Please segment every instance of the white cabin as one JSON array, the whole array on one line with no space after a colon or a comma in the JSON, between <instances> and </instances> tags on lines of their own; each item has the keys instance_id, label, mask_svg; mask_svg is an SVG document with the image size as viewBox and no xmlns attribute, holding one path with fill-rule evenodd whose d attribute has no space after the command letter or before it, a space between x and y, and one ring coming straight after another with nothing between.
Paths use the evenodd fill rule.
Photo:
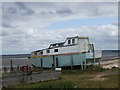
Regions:
<instances>
[{"instance_id":1,"label":"white cabin","mask_svg":"<svg viewBox=\"0 0 120 90\"><path fill-rule=\"evenodd\" d=\"M93 44L90 44L89 39L88 37L81 37L75 36L77 37L68 37L65 41L65 42L60 43L50 44L49 48L35 51L31 53L31 56L39 56L48 55L67 54L76 53L89 52L93 52L94 49Z\"/></svg>"}]
</instances>

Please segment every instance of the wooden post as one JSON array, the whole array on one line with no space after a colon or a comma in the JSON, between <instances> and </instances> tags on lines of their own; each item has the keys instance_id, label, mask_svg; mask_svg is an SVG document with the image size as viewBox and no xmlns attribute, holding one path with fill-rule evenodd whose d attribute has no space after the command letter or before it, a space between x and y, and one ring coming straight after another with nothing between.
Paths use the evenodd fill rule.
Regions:
<instances>
[{"instance_id":1,"label":"wooden post","mask_svg":"<svg viewBox=\"0 0 120 90\"><path fill-rule=\"evenodd\" d=\"M56 58L56 67L58 68L59 67L58 58L57 56Z\"/></svg>"},{"instance_id":2,"label":"wooden post","mask_svg":"<svg viewBox=\"0 0 120 90\"><path fill-rule=\"evenodd\" d=\"M8 68L4 67L4 73L6 73L7 69Z\"/></svg>"},{"instance_id":3,"label":"wooden post","mask_svg":"<svg viewBox=\"0 0 120 90\"><path fill-rule=\"evenodd\" d=\"M100 66L100 58L99 60L98 64L99 62L99 68Z\"/></svg>"},{"instance_id":4,"label":"wooden post","mask_svg":"<svg viewBox=\"0 0 120 90\"><path fill-rule=\"evenodd\" d=\"M18 64L17 69L18 73L20 68Z\"/></svg>"},{"instance_id":5,"label":"wooden post","mask_svg":"<svg viewBox=\"0 0 120 90\"><path fill-rule=\"evenodd\" d=\"M43 62L41 57L41 69L43 69Z\"/></svg>"},{"instance_id":6,"label":"wooden post","mask_svg":"<svg viewBox=\"0 0 120 90\"><path fill-rule=\"evenodd\" d=\"M86 69L86 59L84 65L85 67L84 68Z\"/></svg>"},{"instance_id":7,"label":"wooden post","mask_svg":"<svg viewBox=\"0 0 120 90\"><path fill-rule=\"evenodd\" d=\"M53 59L52 68L55 69L55 56L53 56Z\"/></svg>"},{"instance_id":8,"label":"wooden post","mask_svg":"<svg viewBox=\"0 0 120 90\"><path fill-rule=\"evenodd\" d=\"M83 70L83 63L81 61L81 67Z\"/></svg>"},{"instance_id":9,"label":"wooden post","mask_svg":"<svg viewBox=\"0 0 120 90\"><path fill-rule=\"evenodd\" d=\"M13 63L11 59L10 62L10 72L13 72Z\"/></svg>"},{"instance_id":10,"label":"wooden post","mask_svg":"<svg viewBox=\"0 0 120 90\"><path fill-rule=\"evenodd\" d=\"M71 54L71 70L73 70L73 56Z\"/></svg>"},{"instance_id":11,"label":"wooden post","mask_svg":"<svg viewBox=\"0 0 120 90\"><path fill-rule=\"evenodd\" d=\"M92 43L93 51L93 55L94 65L95 63L95 52L94 45Z\"/></svg>"}]
</instances>

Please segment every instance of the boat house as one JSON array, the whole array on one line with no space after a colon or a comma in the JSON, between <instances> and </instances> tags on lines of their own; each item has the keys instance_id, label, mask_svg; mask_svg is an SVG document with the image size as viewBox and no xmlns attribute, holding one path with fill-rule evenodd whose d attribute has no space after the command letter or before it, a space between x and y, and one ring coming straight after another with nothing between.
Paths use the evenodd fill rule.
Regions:
<instances>
[{"instance_id":1,"label":"boat house","mask_svg":"<svg viewBox=\"0 0 120 90\"><path fill-rule=\"evenodd\" d=\"M30 59L33 65L34 66L42 68L51 68L62 67L60 68L67 67L72 67L77 66L82 68L83 69L87 68L85 67L93 64L98 63L101 57L101 52L96 52L94 48L94 45L90 43L89 38L87 37L81 37L77 36L75 37L68 37L64 42L51 44L50 45L48 48L40 50L38 50L31 52L31 54Z\"/></svg>"}]
</instances>

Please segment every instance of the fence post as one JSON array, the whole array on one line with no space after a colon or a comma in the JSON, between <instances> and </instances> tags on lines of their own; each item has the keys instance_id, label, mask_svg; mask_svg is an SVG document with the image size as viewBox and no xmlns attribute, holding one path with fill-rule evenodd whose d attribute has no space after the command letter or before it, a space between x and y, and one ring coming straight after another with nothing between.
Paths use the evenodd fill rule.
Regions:
<instances>
[{"instance_id":1,"label":"fence post","mask_svg":"<svg viewBox=\"0 0 120 90\"><path fill-rule=\"evenodd\" d=\"M7 69L8 68L4 67L4 73L6 73Z\"/></svg>"},{"instance_id":2,"label":"fence post","mask_svg":"<svg viewBox=\"0 0 120 90\"><path fill-rule=\"evenodd\" d=\"M11 59L10 62L10 72L13 72L13 63Z\"/></svg>"}]
</instances>

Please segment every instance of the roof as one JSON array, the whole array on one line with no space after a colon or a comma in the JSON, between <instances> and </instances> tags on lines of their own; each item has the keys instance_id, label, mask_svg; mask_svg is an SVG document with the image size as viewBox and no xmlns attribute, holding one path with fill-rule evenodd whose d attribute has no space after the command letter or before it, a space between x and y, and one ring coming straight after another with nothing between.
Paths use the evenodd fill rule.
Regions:
<instances>
[{"instance_id":1,"label":"roof","mask_svg":"<svg viewBox=\"0 0 120 90\"><path fill-rule=\"evenodd\" d=\"M90 37L83 37L85 36L78 37L80 36L76 36L74 37L68 37L67 39L77 38L84 39L88 39Z\"/></svg>"},{"instance_id":2,"label":"roof","mask_svg":"<svg viewBox=\"0 0 120 90\"><path fill-rule=\"evenodd\" d=\"M81 39L88 39L90 37L78 37Z\"/></svg>"}]
</instances>

